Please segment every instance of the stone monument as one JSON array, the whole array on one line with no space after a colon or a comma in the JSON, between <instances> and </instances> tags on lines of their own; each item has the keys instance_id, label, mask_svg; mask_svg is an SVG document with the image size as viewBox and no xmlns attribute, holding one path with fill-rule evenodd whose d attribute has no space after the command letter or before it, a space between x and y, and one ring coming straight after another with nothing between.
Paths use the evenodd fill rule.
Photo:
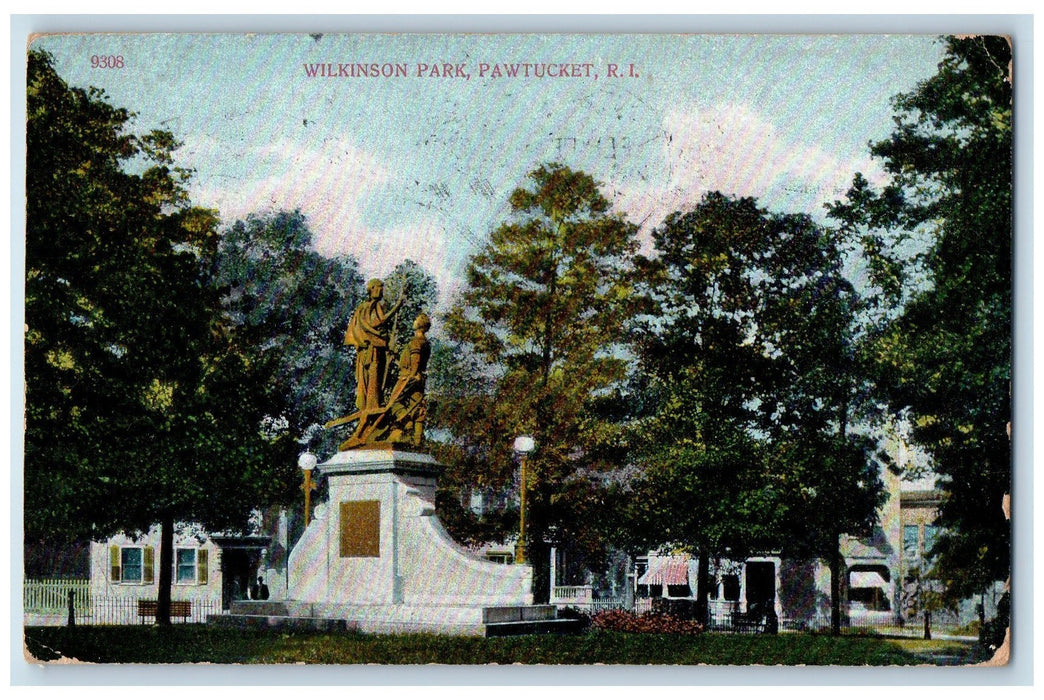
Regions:
<instances>
[{"instance_id":1,"label":"stone monument","mask_svg":"<svg viewBox=\"0 0 1044 700\"><path fill-rule=\"evenodd\" d=\"M570 627L575 621L557 619L554 605L533 605L531 566L492 563L455 543L435 516L436 479L441 469L435 459L421 450L426 412L424 391L430 349L426 335L431 321L422 313L413 322L414 335L401 353L394 385L386 368L392 337L386 326L403 302L401 297L389 311L384 308L380 279L368 283L368 299L354 311L344 342L356 348L357 412L327 423L328 430L355 422L354 430L335 455L317 467L328 481L329 501L317 507L308 527L289 554L287 601L237 602L231 617L243 624L348 628L368 632L428 632L485 635L546 631Z\"/></svg>"}]
</instances>

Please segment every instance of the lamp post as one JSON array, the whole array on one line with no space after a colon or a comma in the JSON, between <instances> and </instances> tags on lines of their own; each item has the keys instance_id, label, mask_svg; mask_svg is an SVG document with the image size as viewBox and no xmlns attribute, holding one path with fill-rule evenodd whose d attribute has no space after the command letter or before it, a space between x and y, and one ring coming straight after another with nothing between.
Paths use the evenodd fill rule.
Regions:
<instances>
[{"instance_id":1,"label":"lamp post","mask_svg":"<svg viewBox=\"0 0 1044 700\"><path fill-rule=\"evenodd\" d=\"M525 564L526 515L527 509L527 485L528 481L527 464L527 455L535 449L535 441L531 436L525 435L516 438L513 447L514 451L520 456L520 526L518 543L516 549L515 564Z\"/></svg>"},{"instance_id":2,"label":"lamp post","mask_svg":"<svg viewBox=\"0 0 1044 700\"><path fill-rule=\"evenodd\" d=\"M299 456L298 465L303 471L304 480L301 488L304 493L305 504L304 509L304 523L306 530L310 522L310 510L311 492L316 488L316 484L312 479L312 474L317 464L317 457L313 454L309 452L304 452Z\"/></svg>"}]
</instances>

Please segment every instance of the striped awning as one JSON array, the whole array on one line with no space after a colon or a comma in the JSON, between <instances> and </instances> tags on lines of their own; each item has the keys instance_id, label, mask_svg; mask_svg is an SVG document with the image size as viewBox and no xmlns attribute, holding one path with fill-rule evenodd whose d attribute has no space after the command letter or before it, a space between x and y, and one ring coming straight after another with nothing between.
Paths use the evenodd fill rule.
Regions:
<instances>
[{"instance_id":1,"label":"striped awning","mask_svg":"<svg viewBox=\"0 0 1044 700\"><path fill-rule=\"evenodd\" d=\"M879 572L872 571L854 571L850 573L850 588L887 588L888 585Z\"/></svg>"},{"instance_id":2,"label":"striped awning","mask_svg":"<svg viewBox=\"0 0 1044 700\"><path fill-rule=\"evenodd\" d=\"M648 570L636 581L640 585L688 585L688 561L683 559L660 559L651 561Z\"/></svg>"}]
</instances>

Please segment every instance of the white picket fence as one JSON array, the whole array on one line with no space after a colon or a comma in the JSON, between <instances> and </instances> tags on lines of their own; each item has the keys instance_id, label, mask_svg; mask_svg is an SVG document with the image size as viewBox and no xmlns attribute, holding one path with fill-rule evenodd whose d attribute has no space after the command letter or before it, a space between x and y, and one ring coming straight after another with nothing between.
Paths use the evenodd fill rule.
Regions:
<instances>
[{"instance_id":1,"label":"white picket fence","mask_svg":"<svg viewBox=\"0 0 1044 700\"><path fill-rule=\"evenodd\" d=\"M26 612L41 613L53 613L67 611L69 590L73 592L74 608L79 609L85 609L91 606L91 597L90 584L89 580L24 580L23 585L23 607Z\"/></svg>"}]
</instances>

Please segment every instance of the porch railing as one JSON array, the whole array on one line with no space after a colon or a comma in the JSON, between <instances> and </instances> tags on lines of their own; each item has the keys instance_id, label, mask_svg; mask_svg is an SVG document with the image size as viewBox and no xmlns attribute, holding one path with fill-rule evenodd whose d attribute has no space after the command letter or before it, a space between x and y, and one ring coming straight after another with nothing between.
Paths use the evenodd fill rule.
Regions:
<instances>
[{"instance_id":1,"label":"porch railing","mask_svg":"<svg viewBox=\"0 0 1044 700\"><path fill-rule=\"evenodd\" d=\"M580 586L554 586L550 602L554 604L565 605L589 605L593 599L593 588L589 585L582 585Z\"/></svg>"}]
</instances>

